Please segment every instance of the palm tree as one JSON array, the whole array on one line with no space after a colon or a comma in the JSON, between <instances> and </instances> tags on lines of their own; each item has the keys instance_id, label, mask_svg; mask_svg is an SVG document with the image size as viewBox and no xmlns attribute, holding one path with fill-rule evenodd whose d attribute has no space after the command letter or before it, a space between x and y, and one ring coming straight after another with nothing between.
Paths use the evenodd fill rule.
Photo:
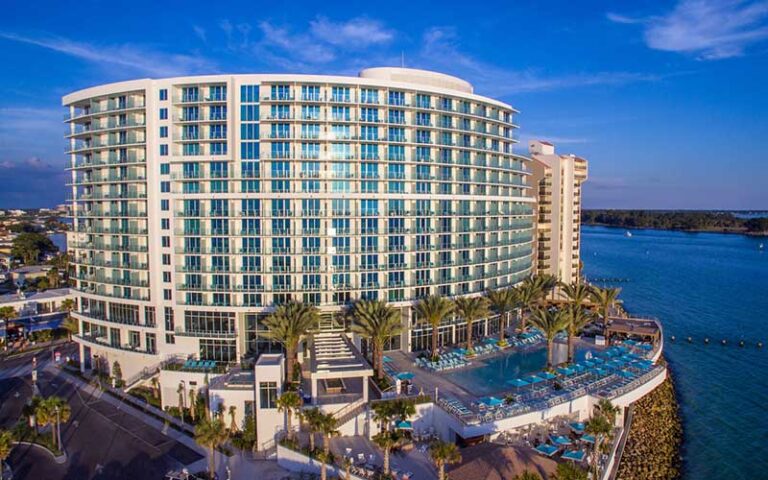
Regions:
<instances>
[{"instance_id":1,"label":"palm tree","mask_svg":"<svg viewBox=\"0 0 768 480\"><path fill-rule=\"evenodd\" d=\"M613 405L608 399L602 399L597 403L596 408L600 413L602 415L606 417L606 418L612 426L615 425L616 418L620 410L618 406Z\"/></svg>"},{"instance_id":2,"label":"palm tree","mask_svg":"<svg viewBox=\"0 0 768 480\"><path fill-rule=\"evenodd\" d=\"M499 342L503 342L504 340L505 329L508 322L508 318L509 313L515 306L517 301L516 290L509 288L504 289L490 290L486 291L486 296L492 308L499 316Z\"/></svg>"},{"instance_id":3,"label":"palm tree","mask_svg":"<svg viewBox=\"0 0 768 480\"><path fill-rule=\"evenodd\" d=\"M73 335L79 333L79 321L75 319L71 316L71 312L75 311L76 305L74 299L66 299L61 302L60 311L67 313L67 316L61 324L61 328L67 329L68 337L68 341L71 341Z\"/></svg>"},{"instance_id":4,"label":"palm tree","mask_svg":"<svg viewBox=\"0 0 768 480\"><path fill-rule=\"evenodd\" d=\"M440 440L436 440L430 447L430 455L438 469L439 480L445 480L445 465L461 462L462 458L457 446L453 443L444 442Z\"/></svg>"},{"instance_id":5,"label":"palm tree","mask_svg":"<svg viewBox=\"0 0 768 480\"><path fill-rule=\"evenodd\" d=\"M472 353L472 326L475 321L481 318L487 317L490 313L488 307L488 300L484 297L459 297L454 300L456 313L465 320L467 327L467 350Z\"/></svg>"},{"instance_id":6,"label":"palm tree","mask_svg":"<svg viewBox=\"0 0 768 480\"><path fill-rule=\"evenodd\" d=\"M70 406L62 397L52 396L38 401L34 413L35 418L37 425L44 427L50 425L51 429L52 443L60 449L62 448L57 439L57 432L61 423L66 423L69 419L71 412Z\"/></svg>"},{"instance_id":7,"label":"palm tree","mask_svg":"<svg viewBox=\"0 0 768 480\"><path fill-rule=\"evenodd\" d=\"M195 427L194 437L196 442L203 447L208 448L210 453L209 460L209 474L210 478L214 478L215 474L215 450L228 440L229 435L226 427L221 419L210 419L206 417L199 423Z\"/></svg>"},{"instance_id":8,"label":"palm tree","mask_svg":"<svg viewBox=\"0 0 768 480\"><path fill-rule=\"evenodd\" d=\"M375 444L382 449L384 453L383 458L383 472L384 476L389 476L389 462L391 449L398 445L401 440L401 434L397 431L383 431L371 438Z\"/></svg>"},{"instance_id":9,"label":"palm tree","mask_svg":"<svg viewBox=\"0 0 768 480\"><path fill-rule=\"evenodd\" d=\"M340 433L337 428L338 426L338 419L331 413L321 413L318 429L323 437L323 452L326 456L330 456L330 443L331 437L339 435Z\"/></svg>"},{"instance_id":10,"label":"palm tree","mask_svg":"<svg viewBox=\"0 0 768 480\"><path fill-rule=\"evenodd\" d=\"M5 462L10 455L13 448L13 438L11 432L6 430L0 430L0 480L3 480L4 466Z\"/></svg>"},{"instance_id":11,"label":"palm tree","mask_svg":"<svg viewBox=\"0 0 768 480\"><path fill-rule=\"evenodd\" d=\"M548 478L551 480L588 480L588 473L578 466L569 462L557 464L556 472Z\"/></svg>"},{"instance_id":12,"label":"palm tree","mask_svg":"<svg viewBox=\"0 0 768 480\"><path fill-rule=\"evenodd\" d=\"M319 315L317 307L293 301L281 305L263 321L268 330L264 336L282 344L286 351L286 383L291 383L299 343L302 337L318 323Z\"/></svg>"},{"instance_id":13,"label":"palm tree","mask_svg":"<svg viewBox=\"0 0 768 480\"><path fill-rule=\"evenodd\" d=\"M547 293L551 293L554 300L555 289L560 283L555 275L547 274L539 274L534 279L534 283L538 285L541 292L540 299L545 299Z\"/></svg>"},{"instance_id":14,"label":"palm tree","mask_svg":"<svg viewBox=\"0 0 768 480\"><path fill-rule=\"evenodd\" d=\"M591 300L598 306L598 310L602 318L604 334L607 334L608 318L610 313L610 309L617 303L619 294L620 294L621 290L620 288L602 288L594 286L591 292Z\"/></svg>"},{"instance_id":15,"label":"palm tree","mask_svg":"<svg viewBox=\"0 0 768 480\"><path fill-rule=\"evenodd\" d=\"M191 419L193 423L196 422L198 416L197 413L197 396L194 388L189 389L189 406Z\"/></svg>"},{"instance_id":16,"label":"palm tree","mask_svg":"<svg viewBox=\"0 0 768 480\"><path fill-rule=\"evenodd\" d=\"M297 391L286 391L278 398L276 403L279 412L285 412L286 416L286 429L288 438L293 438L294 434L292 427L292 420L293 414L301 408L303 401Z\"/></svg>"},{"instance_id":17,"label":"palm tree","mask_svg":"<svg viewBox=\"0 0 768 480\"><path fill-rule=\"evenodd\" d=\"M585 301L589 299L591 295L591 288L585 284L579 283L574 283L572 284L568 284L563 286L562 290L573 306L582 306Z\"/></svg>"},{"instance_id":18,"label":"palm tree","mask_svg":"<svg viewBox=\"0 0 768 480\"><path fill-rule=\"evenodd\" d=\"M184 413L185 403L184 399L185 389L183 383L179 383L177 390L179 408L181 419L182 425L184 422Z\"/></svg>"},{"instance_id":19,"label":"palm tree","mask_svg":"<svg viewBox=\"0 0 768 480\"><path fill-rule=\"evenodd\" d=\"M593 478L599 478L599 463L598 461L601 444L604 438L611 433L612 427L608 420L604 415L595 415L585 424L585 432L595 437L595 440L593 456Z\"/></svg>"},{"instance_id":20,"label":"palm tree","mask_svg":"<svg viewBox=\"0 0 768 480\"><path fill-rule=\"evenodd\" d=\"M238 431L238 427L236 421L236 406L233 405L229 407L228 412L230 416L230 431L234 433Z\"/></svg>"},{"instance_id":21,"label":"palm tree","mask_svg":"<svg viewBox=\"0 0 768 480\"><path fill-rule=\"evenodd\" d=\"M9 306L0 307L0 320L4 320L6 321L14 319L18 317L18 315L14 307Z\"/></svg>"},{"instance_id":22,"label":"palm tree","mask_svg":"<svg viewBox=\"0 0 768 480\"><path fill-rule=\"evenodd\" d=\"M331 456L323 451L322 451L317 453L315 458L320 462L320 480L327 480L327 464L330 462Z\"/></svg>"},{"instance_id":23,"label":"palm tree","mask_svg":"<svg viewBox=\"0 0 768 480\"><path fill-rule=\"evenodd\" d=\"M575 304L565 309L567 313L568 346L568 362L574 362L574 340L579 334L592 320L592 316L585 311L582 306Z\"/></svg>"},{"instance_id":24,"label":"palm tree","mask_svg":"<svg viewBox=\"0 0 768 480\"><path fill-rule=\"evenodd\" d=\"M527 470L517 475L511 480L542 480L541 476L533 472Z\"/></svg>"},{"instance_id":25,"label":"palm tree","mask_svg":"<svg viewBox=\"0 0 768 480\"><path fill-rule=\"evenodd\" d=\"M309 449L311 454L315 451L315 434L320 430L323 419L322 418L323 414L317 407L302 411L302 417L304 421L309 429Z\"/></svg>"},{"instance_id":26,"label":"palm tree","mask_svg":"<svg viewBox=\"0 0 768 480\"><path fill-rule=\"evenodd\" d=\"M159 398L160 389L159 388L159 381L158 377L152 377L150 381L153 391L153 395L155 399Z\"/></svg>"},{"instance_id":27,"label":"palm tree","mask_svg":"<svg viewBox=\"0 0 768 480\"><path fill-rule=\"evenodd\" d=\"M418 318L423 322L429 324L432 328L432 360L437 360L438 338L439 327L443 320L453 312L454 308L454 304L449 300L443 297L435 295L422 299L415 305L414 310Z\"/></svg>"},{"instance_id":28,"label":"palm tree","mask_svg":"<svg viewBox=\"0 0 768 480\"><path fill-rule=\"evenodd\" d=\"M369 300L360 300L351 306L351 315L354 319L354 323L351 328L352 332L357 334L369 341L372 347L372 362L377 379L383 377L383 352L386 341L392 336L400 334L402 330L402 324L400 312L383 301Z\"/></svg>"},{"instance_id":29,"label":"palm tree","mask_svg":"<svg viewBox=\"0 0 768 480\"><path fill-rule=\"evenodd\" d=\"M547 369L551 369L553 364L552 359L552 355L554 340L556 335L567 327L568 318L565 310L557 310L553 311L540 308L534 311L530 320L533 325L542 331L547 341Z\"/></svg>"},{"instance_id":30,"label":"palm tree","mask_svg":"<svg viewBox=\"0 0 768 480\"><path fill-rule=\"evenodd\" d=\"M523 307L524 311L521 316L520 331L523 332L526 330L526 319L532 314L533 310L538 303L540 295L540 291L538 286L528 279L522 283L517 290L517 295L518 303Z\"/></svg>"},{"instance_id":31,"label":"palm tree","mask_svg":"<svg viewBox=\"0 0 768 480\"><path fill-rule=\"evenodd\" d=\"M52 288L58 288L59 284L59 269L55 266L46 272L46 278L51 289Z\"/></svg>"},{"instance_id":32,"label":"palm tree","mask_svg":"<svg viewBox=\"0 0 768 480\"><path fill-rule=\"evenodd\" d=\"M390 401L375 402L372 407L373 413L373 417L374 421L378 422L382 431L388 431L391 424L397 414L394 407L394 402Z\"/></svg>"},{"instance_id":33,"label":"palm tree","mask_svg":"<svg viewBox=\"0 0 768 480\"><path fill-rule=\"evenodd\" d=\"M344 469L345 474L344 478L346 479L344 480L351 480L351 467L353 466L353 462L351 458L344 456L341 459L341 464Z\"/></svg>"}]
</instances>

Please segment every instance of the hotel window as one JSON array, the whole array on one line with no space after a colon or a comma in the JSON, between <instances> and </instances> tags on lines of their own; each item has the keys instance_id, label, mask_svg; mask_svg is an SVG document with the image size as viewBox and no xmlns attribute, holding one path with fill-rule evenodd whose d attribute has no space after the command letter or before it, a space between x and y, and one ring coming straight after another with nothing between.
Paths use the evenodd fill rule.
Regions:
<instances>
[{"instance_id":1,"label":"hotel window","mask_svg":"<svg viewBox=\"0 0 768 480\"><path fill-rule=\"evenodd\" d=\"M159 134L160 138L167 138L168 136L168 127L166 126L161 126L159 129Z\"/></svg>"},{"instance_id":2,"label":"hotel window","mask_svg":"<svg viewBox=\"0 0 768 480\"><path fill-rule=\"evenodd\" d=\"M170 182L166 181L162 181L160 184L161 188L161 193L170 193Z\"/></svg>"},{"instance_id":3,"label":"hotel window","mask_svg":"<svg viewBox=\"0 0 768 480\"><path fill-rule=\"evenodd\" d=\"M167 101L168 99L168 90L166 89L160 89L159 92L159 100L162 101Z\"/></svg>"},{"instance_id":4,"label":"hotel window","mask_svg":"<svg viewBox=\"0 0 768 480\"><path fill-rule=\"evenodd\" d=\"M161 144L159 147L160 156L168 156L168 145L166 144Z\"/></svg>"},{"instance_id":5,"label":"hotel window","mask_svg":"<svg viewBox=\"0 0 768 480\"><path fill-rule=\"evenodd\" d=\"M168 118L168 109L166 108L160 108L159 112L159 116L160 120L167 120Z\"/></svg>"},{"instance_id":6,"label":"hotel window","mask_svg":"<svg viewBox=\"0 0 768 480\"><path fill-rule=\"evenodd\" d=\"M161 199L161 210L164 211L168 211L170 210L169 205L169 200L167 199Z\"/></svg>"},{"instance_id":7,"label":"hotel window","mask_svg":"<svg viewBox=\"0 0 768 480\"><path fill-rule=\"evenodd\" d=\"M259 85L242 85L240 90L241 94L241 102L253 103L257 103L259 100Z\"/></svg>"},{"instance_id":8,"label":"hotel window","mask_svg":"<svg viewBox=\"0 0 768 480\"><path fill-rule=\"evenodd\" d=\"M349 87L332 87L332 100L336 102L348 102L351 100L350 95L350 91Z\"/></svg>"},{"instance_id":9,"label":"hotel window","mask_svg":"<svg viewBox=\"0 0 768 480\"><path fill-rule=\"evenodd\" d=\"M160 174L162 175L166 175L170 174L170 164L168 163L161 163L160 166Z\"/></svg>"},{"instance_id":10,"label":"hotel window","mask_svg":"<svg viewBox=\"0 0 768 480\"><path fill-rule=\"evenodd\" d=\"M276 402L277 400L277 382L260 382L259 387L260 409L272 409L277 408Z\"/></svg>"},{"instance_id":11,"label":"hotel window","mask_svg":"<svg viewBox=\"0 0 768 480\"><path fill-rule=\"evenodd\" d=\"M241 121L248 122L259 121L259 105L241 105Z\"/></svg>"},{"instance_id":12,"label":"hotel window","mask_svg":"<svg viewBox=\"0 0 768 480\"><path fill-rule=\"evenodd\" d=\"M165 230L169 230L170 228L170 220L166 218L162 218L164 219L161 219L161 229Z\"/></svg>"}]
</instances>

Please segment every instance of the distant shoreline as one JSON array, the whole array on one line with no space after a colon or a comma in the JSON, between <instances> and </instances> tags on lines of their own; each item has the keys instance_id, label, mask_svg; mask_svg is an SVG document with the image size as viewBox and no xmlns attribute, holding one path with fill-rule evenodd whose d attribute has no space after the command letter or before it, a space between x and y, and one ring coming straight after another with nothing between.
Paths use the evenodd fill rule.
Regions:
<instances>
[{"instance_id":1,"label":"distant shoreline","mask_svg":"<svg viewBox=\"0 0 768 480\"><path fill-rule=\"evenodd\" d=\"M711 228L687 229L672 227L637 226L628 226L614 225L605 223L593 222L582 222L582 225L587 226L597 226L601 227L625 230L646 230L669 231L674 231L684 233L710 233L733 234L737 234L752 237L768 237L768 231L764 232L751 232L746 230L746 228Z\"/></svg>"}]
</instances>

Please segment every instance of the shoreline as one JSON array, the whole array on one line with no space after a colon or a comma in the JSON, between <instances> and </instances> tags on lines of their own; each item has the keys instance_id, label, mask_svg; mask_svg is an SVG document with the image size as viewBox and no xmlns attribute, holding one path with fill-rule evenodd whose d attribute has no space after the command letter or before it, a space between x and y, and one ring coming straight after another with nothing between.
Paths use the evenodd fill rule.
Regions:
<instances>
[{"instance_id":1,"label":"shoreline","mask_svg":"<svg viewBox=\"0 0 768 480\"><path fill-rule=\"evenodd\" d=\"M652 392L636 402L632 424L629 430L625 448L617 470L616 480L669 480L682 478L682 453L683 431L680 407L671 373L668 368L668 378Z\"/></svg>"},{"instance_id":2,"label":"shoreline","mask_svg":"<svg viewBox=\"0 0 768 480\"><path fill-rule=\"evenodd\" d=\"M686 233L708 233L734 235L742 235L748 237L768 237L768 232L752 232L742 229L691 229L669 228L665 228L649 226L624 226L593 222L588 223L582 223L582 226L595 227L600 227L624 230L644 230L667 231Z\"/></svg>"}]
</instances>

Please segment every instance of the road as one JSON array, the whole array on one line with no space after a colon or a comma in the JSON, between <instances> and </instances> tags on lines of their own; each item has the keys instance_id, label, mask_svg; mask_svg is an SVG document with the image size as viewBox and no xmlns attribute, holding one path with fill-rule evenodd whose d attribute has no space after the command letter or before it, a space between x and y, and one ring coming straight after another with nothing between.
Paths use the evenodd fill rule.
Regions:
<instances>
[{"instance_id":1,"label":"road","mask_svg":"<svg viewBox=\"0 0 768 480\"><path fill-rule=\"evenodd\" d=\"M9 461L14 469L16 480L123 479L162 479L166 472L195 462L203 458L199 453L140 421L117 405L84 393L66 380L62 373L57 375L42 371L42 367L50 361L50 351L38 355L38 386L43 396L57 395L66 399L71 407L71 417L62 430L62 436L69 459L65 465L57 465L48 453L36 447L17 447L13 451ZM31 380L31 354L20 357L0 362L0 426L6 428L14 424L32 391Z\"/></svg>"}]
</instances>

